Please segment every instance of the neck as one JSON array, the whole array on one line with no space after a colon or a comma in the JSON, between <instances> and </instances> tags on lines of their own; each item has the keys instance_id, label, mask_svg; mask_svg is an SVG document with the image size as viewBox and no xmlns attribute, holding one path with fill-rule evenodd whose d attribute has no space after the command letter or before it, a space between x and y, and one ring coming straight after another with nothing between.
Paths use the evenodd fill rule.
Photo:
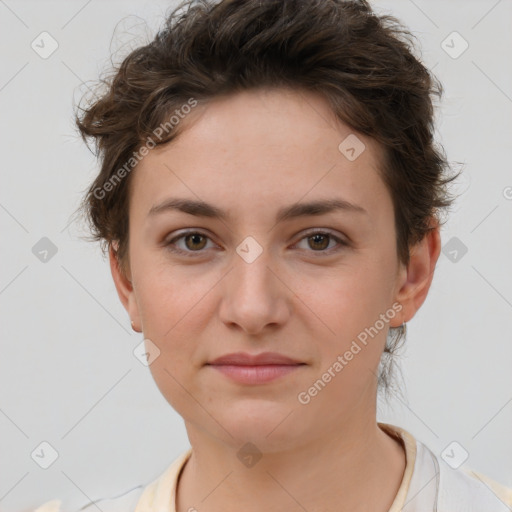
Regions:
<instances>
[{"instance_id":1,"label":"neck","mask_svg":"<svg viewBox=\"0 0 512 512\"><path fill-rule=\"evenodd\" d=\"M183 512L196 509L211 512L227 512L241 509L247 512L301 509L310 512L325 510L388 512L397 493L405 470L405 452L402 444L383 431L374 420L364 425L358 424L350 428L337 429L337 432L326 432L319 438L292 449L265 453L255 465L244 467L237 455L237 450L215 440L206 438L191 426L186 425L193 451L182 472L179 480L176 501L176 512Z\"/></svg>"}]
</instances>

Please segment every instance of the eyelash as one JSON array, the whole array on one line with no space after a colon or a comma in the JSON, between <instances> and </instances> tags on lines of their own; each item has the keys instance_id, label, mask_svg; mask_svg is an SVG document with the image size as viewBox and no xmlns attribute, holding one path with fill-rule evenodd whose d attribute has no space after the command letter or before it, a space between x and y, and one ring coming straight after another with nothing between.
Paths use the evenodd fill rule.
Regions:
<instances>
[{"instance_id":1,"label":"eyelash","mask_svg":"<svg viewBox=\"0 0 512 512\"><path fill-rule=\"evenodd\" d=\"M183 255L186 257L196 257L200 256L204 249L196 251L185 250L176 248L174 245L178 240L183 239L188 236L196 234L208 239L211 240L209 236L199 231L190 230L182 233L178 236L164 243L165 247L172 252ZM338 242L339 246L340 247L316 251L312 250L307 252L320 253L314 256L329 255L340 250L344 247L350 246L349 244L329 231L315 230L306 233L297 243L298 244L303 240L311 237L317 234L323 235L327 235L329 238Z\"/></svg>"}]
</instances>

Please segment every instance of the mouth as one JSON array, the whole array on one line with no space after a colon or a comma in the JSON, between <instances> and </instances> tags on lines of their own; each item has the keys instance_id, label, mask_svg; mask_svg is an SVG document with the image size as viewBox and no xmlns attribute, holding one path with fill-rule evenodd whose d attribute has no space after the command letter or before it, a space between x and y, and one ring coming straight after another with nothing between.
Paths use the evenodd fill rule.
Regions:
<instances>
[{"instance_id":1,"label":"mouth","mask_svg":"<svg viewBox=\"0 0 512 512\"><path fill-rule=\"evenodd\" d=\"M265 352L253 355L248 353L240 352L223 355L207 363L210 365L221 365L244 366L263 366L276 365L283 366L303 364L303 362L279 353L271 352Z\"/></svg>"},{"instance_id":2,"label":"mouth","mask_svg":"<svg viewBox=\"0 0 512 512\"><path fill-rule=\"evenodd\" d=\"M234 381L243 384L262 384L276 380L292 373L306 365L300 363L291 365L254 365L250 366L244 365L207 365Z\"/></svg>"},{"instance_id":3,"label":"mouth","mask_svg":"<svg viewBox=\"0 0 512 512\"><path fill-rule=\"evenodd\" d=\"M239 352L225 355L215 359L205 365L219 372L230 379L240 384L256 385L270 382L284 377L307 365L307 364L282 354L269 352L253 355L246 353Z\"/></svg>"}]
</instances>

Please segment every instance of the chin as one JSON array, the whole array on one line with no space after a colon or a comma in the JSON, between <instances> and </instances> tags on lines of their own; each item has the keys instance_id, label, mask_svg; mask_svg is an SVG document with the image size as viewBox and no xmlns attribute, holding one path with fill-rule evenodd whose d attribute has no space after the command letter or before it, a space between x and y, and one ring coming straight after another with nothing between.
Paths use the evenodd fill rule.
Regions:
<instances>
[{"instance_id":1,"label":"chin","mask_svg":"<svg viewBox=\"0 0 512 512\"><path fill-rule=\"evenodd\" d=\"M246 398L238 401L238 403L225 404L216 408L215 419L231 434L230 441L236 440L237 445L243 444L250 441L257 445L266 446L270 449L274 444L276 450L283 447L283 442L289 441L293 430L298 430L298 424L292 419L297 411L292 412L294 408L284 403L260 399L250 399Z\"/></svg>"}]
</instances>

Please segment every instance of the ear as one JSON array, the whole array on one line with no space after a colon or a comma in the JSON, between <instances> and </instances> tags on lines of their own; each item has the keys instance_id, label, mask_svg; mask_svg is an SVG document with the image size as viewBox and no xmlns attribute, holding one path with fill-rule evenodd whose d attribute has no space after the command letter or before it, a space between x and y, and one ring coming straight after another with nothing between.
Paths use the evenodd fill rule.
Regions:
<instances>
[{"instance_id":1,"label":"ear","mask_svg":"<svg viewBox=\"0 0 512 512\"><path fill-rule=\"evenodd\" d=\"M129 269L127 270L128 276L121 268L117 253L112 244L109 248L109 261L112 275L116 289L121 302L130 316L132 328L137 332L142 332L142 327L139 312L131 279L129 273Z\"/></svg>"},{"instance_id":2,"label":"ear","mask_svg":"<svg viewBox=\"0 0 512 512\"><path fill-rule=\"evenodd\" d=\"M403 264L399 274L399 280L398 282L399 290L396 295L396 299L403 307L399 324L394 327L400 326L402 322L406 322L413 318L416 313L424 302L426 298L433 279L435 267L440 254L441 248L440 229L438 221L433 219L431 223L431 228L421 241L412 247L410 251L410 261L406 268Z\"/></svg>"}]
</instances>

